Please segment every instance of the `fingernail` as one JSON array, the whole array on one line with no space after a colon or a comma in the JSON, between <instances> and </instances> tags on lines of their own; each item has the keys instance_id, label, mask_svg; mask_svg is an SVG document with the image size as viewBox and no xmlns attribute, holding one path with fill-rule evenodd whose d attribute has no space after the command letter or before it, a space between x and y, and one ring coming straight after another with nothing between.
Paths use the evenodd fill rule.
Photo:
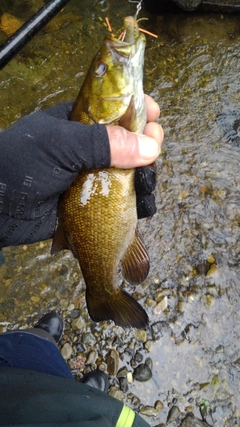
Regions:
<instances>
[{"instance_id":1,"label":"fingernail","mask_svg":"<svg viewBox=\"0 0 240 427\"><path fill-rule=\"evenodd\" d=\"M138 137L139 147L139 153L141 158L144 159L148 160L149 159L155 158L159 155L160 151L160 149L158 143L154 139L147 137L141 138L143 137Z\"/></svg>"}]
</instances>

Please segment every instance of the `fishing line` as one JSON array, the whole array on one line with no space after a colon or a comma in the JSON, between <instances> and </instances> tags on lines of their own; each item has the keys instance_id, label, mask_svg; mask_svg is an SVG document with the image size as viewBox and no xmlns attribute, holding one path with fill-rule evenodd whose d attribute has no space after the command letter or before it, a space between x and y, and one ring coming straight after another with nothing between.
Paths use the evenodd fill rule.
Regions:
<instances>
[{"instance_id":1,"label":"fishing line","mask_svg":"<svg viewBox=\"0 0 240 427\"><path fill-rule=\"evenodd\" d=\"M137 17L142 7L142 2L143 0L138 1L134 0L128 0L130 4L131 3L137 3L136 12L136 17Z\"/></svg>"}]
</instances>

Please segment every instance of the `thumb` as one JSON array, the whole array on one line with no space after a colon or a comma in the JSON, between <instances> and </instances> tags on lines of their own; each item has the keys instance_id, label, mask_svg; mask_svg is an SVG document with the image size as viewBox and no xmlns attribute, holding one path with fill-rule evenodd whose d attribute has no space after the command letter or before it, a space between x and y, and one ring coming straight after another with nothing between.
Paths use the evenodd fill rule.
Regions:
<instances>
[{"instance_id":1,"label":"thumb","mask_svg":"<svg viewBox=\"0 0 240 427\"><path fill-rule=\"evenodd\" d=\"M160 126L155 123L151 123L155 126L156 124L158 127L157 131L151 132L151 128L147 133L149 135L139 134L128 131L122 127L118 126L106 126L110 142L111 162L111 166L123 169L133 168L150 164L155 161L160 153L163 139L163 134L161 126Z\"/></svg>"}]
</instances>

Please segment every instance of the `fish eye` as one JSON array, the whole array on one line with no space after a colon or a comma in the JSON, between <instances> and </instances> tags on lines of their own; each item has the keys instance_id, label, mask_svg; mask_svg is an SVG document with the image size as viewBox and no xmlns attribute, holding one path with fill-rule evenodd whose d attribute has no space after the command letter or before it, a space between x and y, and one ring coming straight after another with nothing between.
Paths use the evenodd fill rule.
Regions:
<instances>
[{"instance_id":1,"label":"fish eye","mask_svg":"<svg viewBox=\"0 0 240 427\"><path fill-rule=\"evenodd\" d=\"M94 72L97 77L101 77L106 73L107 69L107 65L105 63L101 62L100 62Z\"/></svg>"}]
</instances>

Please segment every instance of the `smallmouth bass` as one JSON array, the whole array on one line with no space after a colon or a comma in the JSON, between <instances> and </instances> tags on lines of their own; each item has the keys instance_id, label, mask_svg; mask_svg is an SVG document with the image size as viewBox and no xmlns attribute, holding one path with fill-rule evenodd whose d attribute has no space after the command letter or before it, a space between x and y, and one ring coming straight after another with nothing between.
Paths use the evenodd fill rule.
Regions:
<instances>
[{"instance_id":1,"label":"smallmouth bass","mask_svg":"<svg viewBox=\"0 0 240 427\"><path fill-rule=\"evenodd\" d=\"M137 221L136 198L134 183L135 169L122 170L114 168L85 171L81 172L70 187L62 195L59 203L58 224L52 244L52 254L64 249L70 249L79 262L86 285L86 300L89 314L93 321L112 320L118 325L125 327L145 328L148 323L148 317L145 311L135 299L117 285L118 266L121 261L122 275L130 284L139 284L147 277L149 269L149 259L143 243L137 231ZM101 123L111 125L120 125L131 131L142 133L146 123L146 111L143 88L143 72L145 41L145 36L139 32L137 21L132 16L124 19L124 35L122 40L109 36L105 37L103 44L94 58L72 109L70 120L79 121L86 124Z\"/></svg>"}]
</instances>

